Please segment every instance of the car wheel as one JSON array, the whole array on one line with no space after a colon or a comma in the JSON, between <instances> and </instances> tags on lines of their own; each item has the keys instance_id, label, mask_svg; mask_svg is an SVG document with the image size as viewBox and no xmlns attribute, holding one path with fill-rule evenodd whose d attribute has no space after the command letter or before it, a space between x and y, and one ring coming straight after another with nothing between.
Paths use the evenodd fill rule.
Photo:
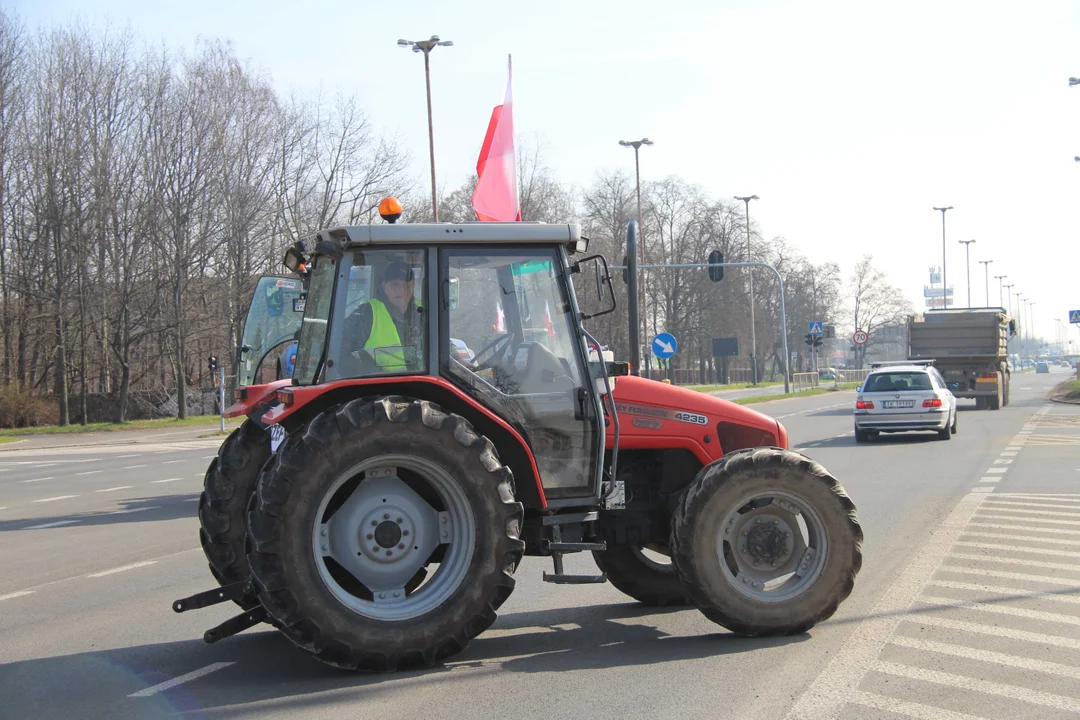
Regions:
<instances>
[{"instance_id":1,"label":"car wheel","mask_svg":"<svg viewBox=\"0 0 1080 720\"><path fill-rule=\"evenodd\" d=\"M869 435L867 431L862 430L858 428L855 428L855 443L865 443L869 441Z\"/></svg>"}]
</instances>

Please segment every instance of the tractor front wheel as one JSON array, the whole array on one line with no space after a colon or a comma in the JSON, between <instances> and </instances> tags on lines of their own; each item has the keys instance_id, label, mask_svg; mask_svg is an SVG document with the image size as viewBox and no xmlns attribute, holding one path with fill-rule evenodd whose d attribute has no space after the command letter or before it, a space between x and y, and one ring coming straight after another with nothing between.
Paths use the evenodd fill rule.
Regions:
<instances>
[{"instance_id":1,"label":"tractor front wheel","mask_svg":"<svg viewBox=\"0 0 1080 720\"><path fill-rule=\"evenodd\" d=\"M605 551L593 553L596 564L615 588L645 605L657 607L685 605L690 601L669 559L660 557L660 553L638 547L624 546L611 546Z\"/></svg>"},{"instance_id":2,"label":"tractor front wheel","mask_svg":"<svg viewBox=\"0 0 1080 720\"><path fill-rule=\"evenodd\" d=\"M290 640L326 663L353 670L388 671L406 667L426 667L459 651L494 622L497 610L514 589L513 575L525 549L520 537L523 507L514 499L512 472L500 462L491 441L477 434L463 417L445 413L429 402L388 396L375 401L357 400L326 410L286 440L260 478L256 501L249 515L250 563L260 600Z\"/></svg>"},{"instance_id":3,"label":"tractor front wheel","mask_svg":"<svg viewBox=\"0 0 1080 720\"><path fill-rule=\"evenodd\" d=\"M247 420L231 433L220 447L217 455L211 462L204 478L204 489L199 499L198 512L200 523L199 539L213 575L221 585L250 580L246 549L245 515L249 499L254 495L260 470L270 456L270 437L267 431L251 420ZM252 589L236 602L245 609L250 609L259 603Z\"/></svg>"},{"instance_id":4,"label":"tractor front wheel","mask_svg":"<svg viewBox=\"0 0 1080 720\"><path fill-rule=\"evenodd\" d=\"M685 492L673 516L670 543L674 567L689 596L706 617L736 633L752 636L802 633L830 616L850 593L862 562L861 547L863 536L853 504L839 483L819 464L796 452L771 448L762 448L732 453L702 469Z\"/></svg>"}]
</instances>

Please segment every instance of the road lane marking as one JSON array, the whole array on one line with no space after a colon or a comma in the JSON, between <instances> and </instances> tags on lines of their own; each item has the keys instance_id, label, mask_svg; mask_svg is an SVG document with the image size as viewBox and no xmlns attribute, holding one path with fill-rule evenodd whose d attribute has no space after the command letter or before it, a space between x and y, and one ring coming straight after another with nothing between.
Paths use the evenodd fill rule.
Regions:
<instances>
[{"instance_id":1,"label":"road lane marking","mask_svg":"<svg viewBox=\"0 0 1080 720\"><path fill-rule=\"evenodd\" d=\"M119 486L115 487L97 490L95 492L101 493L114 491L126 489L131 489L133 486Z\"/></svg>"},{"instance_id":2,"label":"road lane marking","mask_svg":"<svg viewBox=\"0 0 1080 720\"><path fill-rule=\"evenodd\" d=\"M870 668L876 672L970 691L974 691L1075 713L1080 711L1080 699L1073 698L1030 689L1025 687L991 681L884 661L876 661Z\"/></svg>"},{"instance_id":3,"label":"road lane marking","mask_svg":"<svg viewBox=\"0 0 1080 720\"><path fill-rule=\"evenodd\" d=\"M1018 455L1018 452L1014 451L1003 451L1003 452L999 454L1003 457L1014 457Z\"/></svg>"},{"instance_id":4,"label":"road lane marking","mask_svg":"<svg viewBox=\"0 0 1080 720\"><path fill-rule=\"evenodd\" d=\"M1078 516L1076 512L1064 512L1052 510L1044 510L1028 509L1006 505L1007 500L1000 503L989 503L995 507L986 507L980 511L980 514L984 512L998 512L1014 514L1020 517L1024 517L1034 522L1050 522L1047 520L1043 520L1044 517L1072 517L1074 518Z\"/></svg>"},{"instance_id":5,"label":"road lane marking","mask_svg":"<svg viewBox=\"0 0 1080 720\"><path fill-rule=\"evenodd\" d=\"M84 576L90 578L98 578L150 565L156 564L156 560L150 560L133 563L128 565L97 572Z\"/></svg>"},{"instance_id":6,"label":"road lane marking","mask_svg":"<svg viewBox=\"0 0 1080 720\"><path fill-rule=\"evenodd\" d=\"M1062 545L1072 547L1076 547L1077 541L1071 540L1031 536L1017 535L1005 533L971 532L964 532L964 537L980 537L992 539L1036 542L1040 543Z\"/></svg>"},{"instance_id":7,"label":"road lane marking","mask_svg":"<svg viewBox=\"0 0 1080 720\"><path fill-rule=\"evenodd\" d=\"M971 488L970 492L975 493L992 493L994 490L994 486L982 485Z\"/></svg>"},{"instance_id":8,"label":"road lane marking","mask_svg":"<svg viewBox=\"0 0 1080 720\"><path fill-rule=\"evenodd\" d=\"M216 455L213 455L209 456L204 456L199 459L202 459L203 460L216 458L218 456Z\"/></svg>"},{"instance_id":9,"label":"road lane marking","mask_svg":"<svg viewBox=\"0 0 1080 720\"><path fill-rule=\"evenodd\" d=\"M193 498L187 498L182 501L184 502L197 502L201 499L197 497Z\"/></svg>"},{"instance_id":10,"label":"road lane marking","mask_svg":"<svg viewBox=\"0 0 1080 720\"><path fill-rule=\"evenodd\" d=\"M1033 527L1029 525L1019 525L1000 523L991 523L971 522L969 527L1009 530L1033 531L1050 534L1076 536L1080 535L1080 530L1070 530L1054 528L1049 528Z\"/></svg>"},{"instance_id":11,"label":"road lane marking","mask_svg":"<svg viewBox=\"0 0 1080 720\"><path fill-rule=\"evenodd\" d=\"M921 598L917 601L931 606L955 609L968 609L997 614L1069 625L1080 625L1080 617L1065 614L1040 611L982 602L961 600L945 597L930 596Z\"/></svg>"},{"instance_id":12,"label":"road lane marking","mask_svg":"<svg viewBox=\"0 0 1080 720\"><path fill-rule=\"evenodd\" d=\"M982 477L979 482L988 483L995 483L999 482L1002 478L994 477Z\"/></svg>"},{"instance_id":13,"label":"road lane marking","mask_svg":"<svg viewBox=\"0 0 1080 720\"><path fill-rule=\"evenodd\" d=\"M135 469L147 467L147 465L145 464L139 464L131 466L127 466L121 469Z\"/></svg>"},{"instance_id":14,"label":"road lane marking","mask_svg":"<svg viewBox=\"0 0 1080 720\"><path fill-rule=\"evenodd\" d=\"M25 527L20 529L27 530L43 529L57 527L70 524L77 522L76 520L62 520L58 521Z\"/></svg>"},{"instance_id":15,"label":"road lane marking","mask_svg":"<svg viewBox=\"0 0 1080 720\"><path fill-rule=\"evenodd\" d=\"M146 506L148 507L143 507L127 509L107 513L111 515L114 514L128 514L151 510L160 509L160 506Z\"/></svg>"},{"instance_id":16,"label":"road lane marking","mask_svg":"<svg viewBox=\"0 0 1080 720\"><path fill-rule=\"evenodd\" d=\"M869 618L859 623L849 638L785 716L790 720L830 720L838 716L898 625L935 572L964 527L987 498L986 494L970 493L963 498L924 544L921 550L869 612Z\"/></svg>"},{"instance_id":17,"label":"road lane marking","mask_svg":"<svg viewBox=\"0 0 1080 720\"><path fill-rule=\"evenodd\" d=\"M49 498L41 499L34 500L33 502L38 503L42 503L55 501L59 500L75 498L79 497L79 495L63 495Z\"/></svg>"},{"instance_id":18,"label":"road lane marking","mask_svg":"<svg viewBox=\"0 0 1080 720\"><path fill-rule=\"evenodd\" d=\"M1002 474L1007 472L1008 468L989 468L984 472L991 474Z\"/></svg>"},{"instance_id":19,"label":"road lane marking","mask_svg":"<svg viewBox=\"0 0 1080 720\"><path fill-rule=\"evenodd\" d=\"M52 476L47 477L33 479L29 479L21 481L21 483L30 483L42 481L56 479Z\"/></svg>"},{"instance_id":20,"label":"road lane marking","mask_svg":"<svg viewBox=\"0 0 1080 720\"><path fill-rule=\"evenodd\" d=\"M151 481L151 484L158 484L171 482L176 481L181 479L179 478L170 478L166 479L159 480L153 481Z\"/></svg>"},{"instance_id":21,"label":"road lane marking","mask_svg":"<svg viewBox=\"0 0 1080 720\"><path fill-rule=\"evenodd\" d=\"M1011 459L1003 459L999 458L994 460L995 465L996 464L1006 464L1004 465L1012 464L1013 460Z\"/></svg>"},{"instance_id":22,"label":"road lane marking","mask_svg":"<svg viewBox=\"0 0 1080 720\"><path fill-rule=\"evenodd\" d=\"M1038 508L1053 508L1060 509L1064 507L1061 503L1042 503L1030 501L1026 498L1021 500L1008 500L1001 498L987 504L989 505L1000 506L1004 509L1031 507Z\"/></svg>"},{"instance_id":23,"label":"road lane marking","mask_svg":"<svg viewBox=\"0 0 1080 720\"><path fill-rule=\"evenodd\" d=\"M1029 670L1076 679L1080 679L1080 668L1068 665L997 652L972 648L965 646L900 636L890 639L890 644L911 649L942 654L967 659Z\"/></svg>"},{"instance_id":24,"label":"road lane marking","mask_svg":"<svg viewBox=\"0 0 1080 720\"><path fill-rule=\"evenodd\" d=\"M9 508L6 506L0 506L0 510L5 510Z\"/></svg>"},{"instance_id":25,"label":"road lane marking","mask_svg":"<svg viewBox=\"0 0 1080 720\"><path fill-rule=\"evenodd\" d=\"M103 470L91 470L93 471L88 471L77 473L76 472L76 476L82 476L94 474L98 474L103 472Z\"/></svg>"},{"instance_id":26,"label":"road lane marking","mask_svg":"<svg viewBox=\"0 0 1080 720\"><path fill-rule=\"evenodd\" d=\"M175 460L165 461L160 464L174 464L183 462L187 462L187 460L185 459L177 459L179 460Z\"/></svg>"},{"instance_id":27,"label":"road lane marking","mask_svg":"<svg viewBox=\"0 0 1080 720\"><path fill-rule=\"evenodd\" d=\"M233 662L218 662L205 667L131 694L127 697L148 697L216 671L230 666L234 664Z\"/></svg>"},{"instance_id":28,"label":"road lane marking","mask_svg":"<svg viewBox=\"0 0 1080 720\"><path fill-rule=\"evenodd\" d=\"M999 557L993 556L963 553L952 553L949 558L991 563L1006 564L1023 565L1034 568L1056 569L1073 572L1080 572L1080 564L1058 563L1025 559ZM1080 582L1075 579L1074 582Z\"/></svg>"},{"instance_id":29,"label":"road lane marking","mask_svg":"<svg viewBox=\"0 0 1080 720\"><path fill-rule=\"evenodd\" d=\"M203 478L205 477L205 473L197 473L199 474L195 474L194 477L199 478Z\"/></svg>"},{"instance_id":30,"label":"road lane marking","mask_svg":"<svg viewBox=\"0 0 1080 720\"><path fill-rule=\"evenodd\" d=\"M34 591L24 590L2 595L0 595L0 601L11 599L28 595L33 594Z\"/></svg>"},{"instance_id":31,"label":"road lane marking","mask_svg":"<svg viewBox=\"0 0 1080 720\"><path fill-rule=\"evenodd\" d=\"M854 690L850 701L854 704L873 709L880 710L921 720L990 720L987 718L943 709L936 707L859 690Z\"/></svg>"},{"instance_id":32,"label":"road lane marking","mask_svg":"<svg viewBox=\"0 0 1080 720\"><path fill-rule=\"evenodd\" d=\"M1053 555L1061 557L1076 557L1080 558L1080 552L1049 549L1023 545L990 543L970 542L958 541L954 546L982 549L993 549L1013 552L1046 555Z\"/></svg>"},{"instance_id":33,"label":"road lane marking","mask_svg":"<svg viewBox=\"0 0 1080 720\"><path fill-rule=\"evenodd\" d=\"M1054 585L1060 585L1075 588L1078 580L1071 578L1062 579L1055 577L977 568L966 568L958 566L942 566L940 571L953 573L1017 580L1028 582L1039 582Z\"/></svg>"},{"instance_id":34,"label":"road lane marking","mask_svg":"<svg viewBox=\"0 0 1080 720\"><path fill-rule=\"evenodd\" d=\"M132 454L130 455L126 455L116 456L115 460L116 459L123 459L136 458L142 456L138 454Z\"/></svg>"}]
</instances>

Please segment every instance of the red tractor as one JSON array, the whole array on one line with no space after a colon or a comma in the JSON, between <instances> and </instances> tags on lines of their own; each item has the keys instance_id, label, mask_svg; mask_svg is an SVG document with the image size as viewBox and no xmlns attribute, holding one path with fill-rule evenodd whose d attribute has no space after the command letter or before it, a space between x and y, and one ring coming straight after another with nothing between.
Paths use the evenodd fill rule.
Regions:
<instances>
[{"instance_id":1,"label":"red tractor","mask_svg":"<svg viewBox=\"0 0 1080 720\"><path fill-rule=\"evenodd\" d=\"M588 244L574 225L480 223L359 226L323 230L312 239L306 305L291 383L242 398L229 413L252 415L244 426L269 425L285 439L273 450L226 443L207 476L206 497L228 498L220 514L200 513L204 534L230 545L230 573L210 562L222 587L175 602L178 613L232 598L246 611L205 634L211 642L267 619L299 647L337 667L379 671L428 666L458 652L490 625L512 590L523 554L552 557L555 571L543 577L554 584L606 582L646 605L693 605L722 626L747 636L801 633L831 615L850 593L861 562L862 532L852 503L838 482L819 464L788 448L786 430L770 417L723 400L627 374L627 365L606 361L598 343L585 329L571 279L592 262L614 308L614 295L602 256L583 257ZM565 554L591 551L601 575L570 575L563 570Z\"/></svg>"}]
</instances>

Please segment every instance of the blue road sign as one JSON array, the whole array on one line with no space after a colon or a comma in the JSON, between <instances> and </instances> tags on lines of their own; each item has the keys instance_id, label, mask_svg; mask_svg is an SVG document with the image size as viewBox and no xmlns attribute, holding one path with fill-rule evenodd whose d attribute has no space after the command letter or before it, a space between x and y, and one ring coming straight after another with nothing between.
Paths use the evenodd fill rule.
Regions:
<instances>
[{"instance_id":1,"label":"blue road sign","mask_svg":"<svg viewBox=\"0 0 1080 720\"><path fill-rule=\"evenodd\" d=\"M652 342L652 351L655 356L661 359L669 358L676 353L678 346L676 338L669 333L664 332L655 336Z\"/></svg>"},{"instance_id":2,"label":"blue road sign","mask_svg":"<svg viewBox=\"0 0 1080 720\"><path fill-rule=\"evenodd\" d=\"M810 321L809 324L809 334L816 335L823 335L823 323L820 321Z\"/></svg>"},{"instance_id":3,"label":"blue road sign","mask_svg":"<svg viewBox=\"0 0 1080 720\"><path fill-rule=\"evenodd\" d=\"M1070 310L1069 313L1069 322L1073 324L1080 324L1080 310Z\"/></svg>"}]
</instances>

